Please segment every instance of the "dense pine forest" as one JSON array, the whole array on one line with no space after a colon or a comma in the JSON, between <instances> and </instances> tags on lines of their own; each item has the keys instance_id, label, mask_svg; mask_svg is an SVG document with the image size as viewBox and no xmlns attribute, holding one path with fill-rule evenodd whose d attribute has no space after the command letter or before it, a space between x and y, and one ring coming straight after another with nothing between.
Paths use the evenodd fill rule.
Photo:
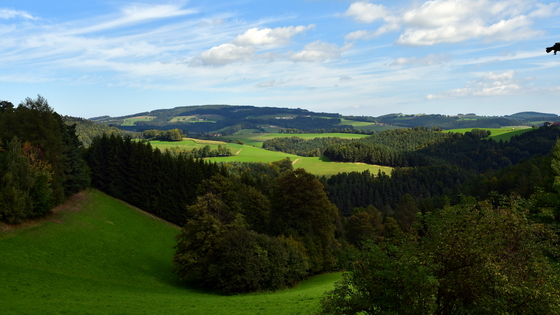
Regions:
<instances>
[{"instance_id":1,"label":"dense pine forest","mask_svg":"<svg viewBox=\"0 0 560 315\"><path fill-rule=\"evenodd\" d=\"M341 270L346 271L343 278L323 299L321 313L328 314L462 314L468 313L557 314L560 308L560 284L557 247L560 217L560 129L556 126L541 126L505 141L490 140L487 131L475 129L465 133L445 132L439 127L417 127L383 131L358 140L278 138L264 142L263 148L306 156L324 156L334 161L368 163L395 167L391 174L343 173L329 177L317 177L302 169L295 169L289 159L268 163L211 163L189 152L162 151L115 129L99 129L97 137L78 135L76 125L55 112L41 96L36 99L28 98L17 106L0 101L0 221L12 223L43 216L70 195L91 186L182 227L176 238L175 274L187 283L226 294L268 291L293 286L310 275ZM147 136L174 141L183 135L173 130L164 132L146 131ZM306 121L309 128L320 129L320 116Z\"/></svg>"}]
</instances>

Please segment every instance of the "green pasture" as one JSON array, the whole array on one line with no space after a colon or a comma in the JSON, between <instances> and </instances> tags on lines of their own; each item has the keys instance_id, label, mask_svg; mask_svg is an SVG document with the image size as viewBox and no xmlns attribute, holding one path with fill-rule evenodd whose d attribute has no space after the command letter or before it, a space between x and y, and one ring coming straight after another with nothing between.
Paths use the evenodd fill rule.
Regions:
<instances>
[{"instance_id":1,"label":"green pasture","mask_svg":"<svg viewBox=\"0 0 560 315\"><path fill-rule=\"evenodd\" d=\"M294 288L270 293L224 296L201 290L181 283L171 271L174 241L174 237L179 231L177 227L149 215L98 191L90 190L75 196L51 216L36 223L13 229L0 226L0 291L2 314L213 314L311 314L317 309L322 294L333 287L333 283L341 278L339 273L320 275L303 282Z\"/></svg>"},{"instance_id":2,"label":"green pasture","mask_svg":"<svg viewBox=\"0 0 560 315\"><path fill-rule=\"evenodd\" d=\"M262 162L269 163L283 159L289 157L293 161L300 157L296 155L280 152L267 150L247 145L232 144L228 144L227 148L228 147L234 155L226 157L218 157L208 158L209 161L216 162L229 162L233 161L238 162Z\"/></svg>"},{"instance_id":3,"label":"green pasture","mask_svg":"<svg viewBox=\"0 0 560 315\"><path fill-rule=\"evenodd\" d=\"M205 140L188 138L185 138L181 141L161 141L157 140L149 141L153 148L158 148L161 150L169 149L177 147L183 150L191 150L197 148L201 148L208 145L214 149L218 147L218 145L226 146L228 145L226 142L220 141Z\"/></svg>"},{"instance_id":4,"label":"green pasture","mask_svg":"<svg viewBox=\"0 0 560 315\"><path fill-rule=\"evenodd\" d=\"M274 151L267 150L260 148L262 141L259 146L247 145L242 145L235 143L227 143L219 141L203 140L186 138L181 141L174 142L164 141L150 141L151 146L163 150L177 147L183 150L190 150L208 145L215 150L219 144L230 149L234 156L208 158L209 161L221 163L222 162L260 162L269 163L289 157L294 163L294 168L303 168L313 174L320 176L331 176L340 172L361 172L368 170L375 175L380 170L385 173L390 174L392 168L388 167L358 163L346 163L330 162L326 157L301 157L297 155ZM349 138L353 136L363 137L366 135L358 135L341 133L339 134L325 134L323 135L342 136ZM272 136L265 134L261 134L261 138L254 137L255 141L265 139ZM317 134L304 134L304 136L309 138ZM283 134L273 134L276 135L285 135Z\"/></svg>"},{"instance_id":5,"label":"green pasture","mask_svg":"<svg viewBox=\"0 0 560 315\"><path fill-rule=\"evenodd\" d=\"M235 151L231 149L235 156L223 157L215 157L207 159L213 162L260 162L269 163L289 157L293 164L294 168L303 168L308 172L318 176L325 176L329 177L342 172L361 172L368 170L373 174L377 174L379 170L388 174L391 173L392 168L383 166L363 164L364 163L348 163L332 162L324 157L301 157L296 155L280 152L267 150L246 145L242 146L238 145L240 150Z\"/></svg>"},{"instance_id":6,"label":"green pasture","mask_svg":"<svg viewBox=\"0 0 560 315\"><path fill-rule=\"evenodd\" d=\"M137 116L139 117L128 118L124 119L122 126L133 126L135 122L140 121L150 121L157 117L154 116Z\"/></svg>"},{"instance_id":7,"label":"green pasture","mask_svg":"<svg viewBox=\"0 0 560 315\"><path fill-rule=\"evenodd\" d=\"M463 133L468 132L474 129L489 130L492 134L488 137L498 141L500 140L505 141L509 140L513 136L521 134L528 131L532 130L532 127L526 126L506 126L508 127L496 128L467 128L457 129L445 130L445 132L452 132Z\"/></svg>"},{"instance_id":8,"label":"green pasture","mask_svg":"<svg viewBox=\"0 0 560 315\"><path fill-rule=\"evenodd\" d=\"M293 168L303 168L308 172L316 175L329 177L343 172L363 172L367 169L371 174L376 174L380 171L390 175L392 170L391 167L375 165L371 165L363 163L353 163L331 162L327 157L300 157L293 161Z\"/></svg>"}]
</instances>

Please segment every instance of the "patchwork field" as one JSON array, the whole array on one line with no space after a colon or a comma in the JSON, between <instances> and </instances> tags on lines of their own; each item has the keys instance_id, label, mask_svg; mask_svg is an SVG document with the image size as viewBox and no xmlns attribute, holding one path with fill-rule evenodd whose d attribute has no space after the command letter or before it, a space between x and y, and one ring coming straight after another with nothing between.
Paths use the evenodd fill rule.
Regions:
<instances>
[{"instance_id":1,"label":"patchwork field","mask_svg":"<svg viewBox=\"0 0 560 315\"><path fill-rule=\"evenodd\" d=\"M227 296L222 296L184 285L171 273L174 237L178 232L178 228L95 190L89 190L75 196L67 203L46 219L14 229L4 225L0 226L0 292L2 299L1 314L237 314L309 314L316 310L322 294L333 287L333 282L341 278L339 273L316 276L291 289L271 293Z\"/></svg>"}]
</instances>

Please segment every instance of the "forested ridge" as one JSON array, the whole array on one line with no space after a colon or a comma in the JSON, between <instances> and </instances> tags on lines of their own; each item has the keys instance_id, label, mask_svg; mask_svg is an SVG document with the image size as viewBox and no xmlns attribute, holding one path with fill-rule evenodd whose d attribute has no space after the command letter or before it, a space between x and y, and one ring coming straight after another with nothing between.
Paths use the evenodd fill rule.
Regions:
<instances>
[{"instance_id":1,"label":"forested ridge","mask_svg":"<svg viewBox=\"0 0 560 315\"><path fill-rule=\"evenodd\" d=\"M90 185L182 227L176 238L175 272L179 278L207 289L229 294L274 290L294 285L310 275L344 269L344 278L321 301L321 314L463 314L467 313L556 314L560 309L560 279L557 265L560 216L560 133L559 127L545 126L501 142L486 139L488 132L476 129L464 134L443 132L438 128L419 127L378 133L360 140L282 138L268 141L269 148L311 156L396 166L391 174L343 173L329 177L318 178L302 169L294 169L289 159L268 163L210 163L187 152L160 151L144 141L113 133L96 136L86 150L76 134L76 126L67 124L40 95L37 99L27 99L16 107L8 102L0 102L0 220L10 223L44 215L68 196ZM174 137L174 131L162 135Z\"/></svg>"}]
</instances>

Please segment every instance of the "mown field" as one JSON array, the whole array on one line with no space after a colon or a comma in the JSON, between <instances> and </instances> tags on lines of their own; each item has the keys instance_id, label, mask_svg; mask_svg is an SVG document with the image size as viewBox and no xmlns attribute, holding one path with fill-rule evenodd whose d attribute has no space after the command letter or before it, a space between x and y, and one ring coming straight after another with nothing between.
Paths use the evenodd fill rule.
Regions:
<instances>
[{"instance_id":1,"label":"mown field","mask_svg":"<svg viewBox=\"0 0 560 315\"><path fill-rule=\"evenodd\" d=\"M231 150L233 156L225 157L215 157L207 159L213 162L260 162L269 163L289 157L292 161L295 168L303 168L313 174L320 176L331 176L343 172L362 172L368 170L375 175L380 171L390 174L392 168L383 166L371 165L360 163L343 163L333 162L323 157L301 157L296 155L262 149L262 142L268 139L280 136L288 136L284 134L261 134L253 139L255 146L246 144L228 143L218 141L191 139L185 139L179 142L155 141L150 141L153 147L159 148L162 150L178 147L184 150L190 150L203 147L207 145L214 149L219 145L225 146ZM366 135L342 134L308 134L296 135L308 139L315 138L320 135L327 135L333 137L338 135L343 136L349 139L363 137Z\"/></svg>"},{"instance_id":2,"label":"mown field","mask_svg":"<svg viewBox=\"0 0 560 315\"><path fill-rule=\"evenodd\" d=\"M521 134L528 131L532 130L532 127L526 126L507 126L509 127L495 128L476 128L483 130L489 130L492 134L488 137L497 141L501 140L505 141L509 140L513 136ZM457 132L464 133L470 131L475 128L465 128L461 129L456 129L446 130L446 132Z\"/></svg>"},{"instance_id":3,"label":"mown field","mask_svg":"<svg viewBox=\"0 0 560 315\"><path fill-rule=\"evenodd\" d=\"M227 296L222 296L184 285L171 273L174 238L179 228L142 212L122 202L95 190L89 190L75 196L65 205L56 209L56 213L46 219L14 229L0 226L0 280L1 314L241 314L309 314L317 309L322 294L333 287L333 283L341 277L339 273L320 275L303 282L295 288L270 293Z\"/></svg>"}]
</instances>

